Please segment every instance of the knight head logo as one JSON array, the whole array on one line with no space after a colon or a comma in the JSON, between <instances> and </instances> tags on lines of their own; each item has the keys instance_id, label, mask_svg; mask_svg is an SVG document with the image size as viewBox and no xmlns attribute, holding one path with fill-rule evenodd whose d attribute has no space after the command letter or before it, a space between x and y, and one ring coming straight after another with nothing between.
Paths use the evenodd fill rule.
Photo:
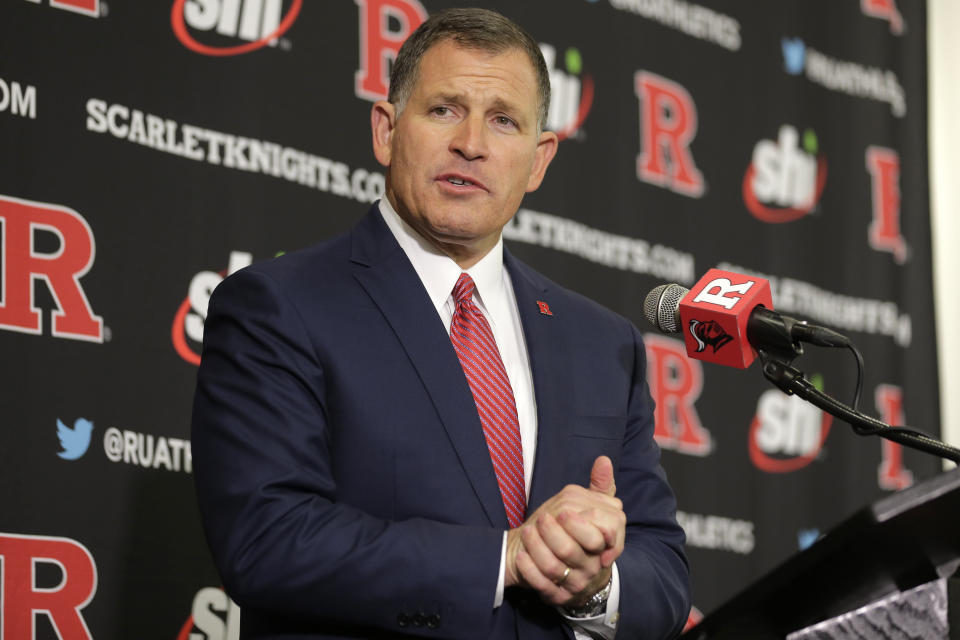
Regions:
<instances>
[{"instance_id":1,"label":"knight head logo","mask_svg":"<svg viewBox=\"0 0 960 640\"><path fill-rule=\"evenodd\" d=\"M713 347L714 354L722 347L733 339L722 327L719 323L714 320L703 322L692 318L689 323L689 329L691 334L696 341L698 346L696 352L699 353L704 351L708 345Z\"/></svg>"}]
</instances>

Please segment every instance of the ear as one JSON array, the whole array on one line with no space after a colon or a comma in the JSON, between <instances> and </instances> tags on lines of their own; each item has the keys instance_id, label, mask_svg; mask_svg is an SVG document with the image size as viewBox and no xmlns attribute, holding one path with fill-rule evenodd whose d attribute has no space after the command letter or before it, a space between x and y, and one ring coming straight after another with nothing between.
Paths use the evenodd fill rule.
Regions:
<instances>
[{"instance_id":1,"label":"ear","mask_svg":"<svg viewBox=\"0 0 960 640\"><path fill-rule=\"evenodd\" d=\"M392 139L396 123L396 114L394 105L385 101L376 101L373 106L371 112L371 122L373 149L375 156L380 164L386 167L390 166L392 151Z\"/></svg>"},{"instance_id":2,"label":"ear","mask_svg":"<svg viewBox=\"0 0 960 640\"><path fill-rule=\"evenodd\" d=\"M526 191L531 192L539 188L548 167L557 152L559 141L557 135L551 131L544 131L540 135L536 150L533 164Z\"/></svg>"}]
</instances>

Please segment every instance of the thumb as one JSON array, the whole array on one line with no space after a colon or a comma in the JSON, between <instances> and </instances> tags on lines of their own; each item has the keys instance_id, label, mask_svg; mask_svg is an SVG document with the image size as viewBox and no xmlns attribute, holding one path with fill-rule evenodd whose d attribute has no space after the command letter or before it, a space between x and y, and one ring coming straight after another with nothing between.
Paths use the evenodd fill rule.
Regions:
<instances>
[{"instance_id":1,"label":"thumb","mask_svg":"<svg viewBox=\"0 0 960 640\"><path fill-rule=\"evenodd\" d=\"M591 470L590 479L590 490L600 492L612 497L616 492L612 462L607 456L599 456L596 459Z\"/></svg>"}]
</instances>

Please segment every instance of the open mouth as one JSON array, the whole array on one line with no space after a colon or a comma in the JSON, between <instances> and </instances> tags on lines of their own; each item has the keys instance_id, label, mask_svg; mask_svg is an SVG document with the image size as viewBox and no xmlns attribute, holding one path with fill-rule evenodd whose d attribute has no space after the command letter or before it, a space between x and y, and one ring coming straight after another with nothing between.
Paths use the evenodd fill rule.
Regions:
<instances>
[{"instance_id":1,"label":"open mouth","mask_svg":"<svg viewBox=\"0 0 960 640\"><path fill-rule=\"evenodd\" d=\"M449 184L457 187L472 188L486 191L487 189L485 185L478 181L473 180L462 175L456 174L440 174L437 178L440 182Z\"/></svg>"}]
</instances>

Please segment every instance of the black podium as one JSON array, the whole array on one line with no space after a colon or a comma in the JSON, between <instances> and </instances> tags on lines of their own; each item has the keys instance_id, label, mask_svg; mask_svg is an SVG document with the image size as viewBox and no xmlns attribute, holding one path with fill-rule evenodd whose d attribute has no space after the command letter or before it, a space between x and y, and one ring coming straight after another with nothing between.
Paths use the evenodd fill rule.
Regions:
<instances>
[{"instance_id":1,"label":"black podium","mask_svg":"<svg viewBox=\"0 0 960 640\"><path fill-rule=\"evenodd\" d=\"M960 640L960 515L960 467L884 498L863 509L715 610L682 636L683 640L743 639L781 639L920 638Z\"/></svg>"}]
</instances>

